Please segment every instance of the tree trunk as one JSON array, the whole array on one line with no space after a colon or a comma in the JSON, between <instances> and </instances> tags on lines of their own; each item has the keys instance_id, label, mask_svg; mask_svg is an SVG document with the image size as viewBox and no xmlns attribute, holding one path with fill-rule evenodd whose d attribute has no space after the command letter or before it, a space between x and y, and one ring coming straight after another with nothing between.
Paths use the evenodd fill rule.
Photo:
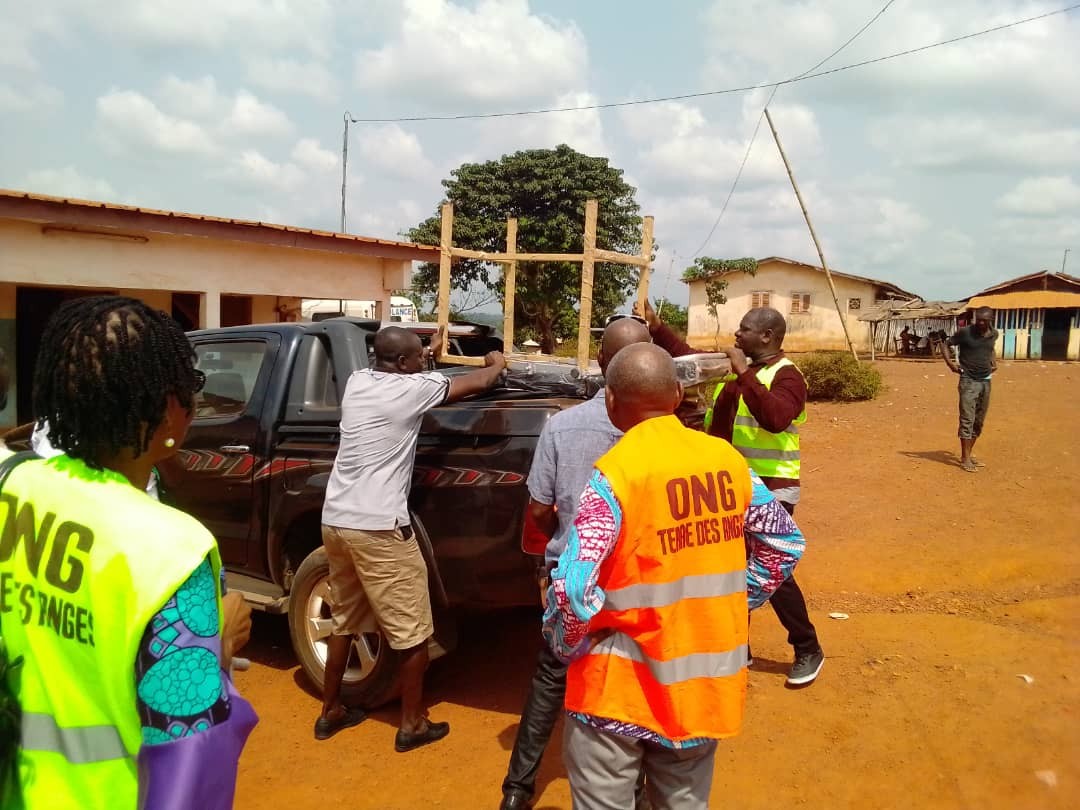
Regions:
<instances>
[{"instance_id":1,"label":"tree trunk","mask_svg":"<svg viewBox=\"0 0 1080 810\"><path fill-rule=\"evenodd\" d=\"M549 318L542 318L537 320L537 325L539 336L540 349L541 353L550 355L554 353L555 347L555 338L553 332L553 320Z\"/></svg>"}]
</instances>

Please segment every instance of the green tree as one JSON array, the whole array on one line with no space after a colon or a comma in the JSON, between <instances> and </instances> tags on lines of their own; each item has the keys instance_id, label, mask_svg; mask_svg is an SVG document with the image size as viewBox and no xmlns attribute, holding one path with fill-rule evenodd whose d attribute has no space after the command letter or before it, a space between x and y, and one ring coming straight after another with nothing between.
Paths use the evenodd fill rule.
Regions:
<instances>
[{"instance_id":1,"label":"green tree","mask_svg":"<svg viewBox=\"0 0 1080 810\"><path fill-rule=\"evenodd\" d=\"M722 276L734 272L742 272L754 276L757 270L757 261L752 258L728 259L719 259L708 257L698 257L692 266L685 269L682 277L684 282L705 280L707 310L716 322L714 337L714 348L719 348L719 333L720 329L719 308L727 303L726 290L730 283Z\"/></svg>"},{"instance_id":2,"label":"green tree","mask_svg":"<svg viewBox=\"0 0 1080 810\"><path fill-rule=\"evenodd\" d=\"M668 326L685 339L688 332L688 309L677 304L665 298L654 298L653 305L654 309Z\"/></svg>"},{"instance_id":3,"label":"green tree","mask_svg":"<svg viewBox=\"0 0 1080 810\"><path fill-rule=\"evenodd\" d=\"M606 158L586 156L563 144L553 149L524 150L486 163L460 165L443 183L447 199L455 205L454 238L456 246L490 252L505 251L506 218L518 217L518 252L579 253L583 250L584 211L586 199L598 199L597 247L632 254L640 252L641 220L634 188L623 181L622 171L611 166ZM554 352L555 338L576 335L576 315L581 283L580 264L519 262L516 276L515 317L516 332L531 326L544 353ZM592 321L598 325L621 305L636 286L637 269L623 265L597 264L594 275ZM460 291L479 283L502 295L502 273L482 261L462 260L455 263L451 285ZM406 232L410 241L438 245L440 240L440 217L436 214ZM438 293L438 265L424 264L413 278L413 289L427 296Z\"/></svg>"}]
</instances>

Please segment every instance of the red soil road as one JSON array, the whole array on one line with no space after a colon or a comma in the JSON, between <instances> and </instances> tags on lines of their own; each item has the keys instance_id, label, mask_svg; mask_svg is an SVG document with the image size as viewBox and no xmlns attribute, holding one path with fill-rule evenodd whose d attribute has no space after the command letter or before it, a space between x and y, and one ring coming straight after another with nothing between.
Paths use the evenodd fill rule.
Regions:
<instances>
[{"instance_id":1,"label":"red soil road","mask_svg":"<svg viewBox=\"0 0 1080 810\"><path fill-rule=\"evenodd\" d=\"M976 452L988 467L973 475L956 466L956 379L939 363L890 360L879 364L889 389L871 403L812 405L804 436L805 499L796 514L811 543L798 572L828 657L821 678L810 688L793 692L782 686L791 651L774 616L767 608L754 618L752 637L757 664L751 673L745 732L719 746L712 806L767 810L788 806L844 808L1059 808L1080 806L1080 641L1076 616L1080 609L1080 506L1080 445L1075 427L1080 399L1080 365L1005 362L995 377L987 431ZM241 762L236 808L494 808L538 644L536 610L466 618L459 650L430 669L431 716L452 722L451 736L436 745L402 756L393 752L396 706L327 742L314 742L311 729L319 705L297 668L281 618L257 617L251 670L237 680L262 717ZM537 808L569 808L558 728L540 774ZM846 622L826 618L831 610L849 613Z\"/></svg>"}]
</instances>

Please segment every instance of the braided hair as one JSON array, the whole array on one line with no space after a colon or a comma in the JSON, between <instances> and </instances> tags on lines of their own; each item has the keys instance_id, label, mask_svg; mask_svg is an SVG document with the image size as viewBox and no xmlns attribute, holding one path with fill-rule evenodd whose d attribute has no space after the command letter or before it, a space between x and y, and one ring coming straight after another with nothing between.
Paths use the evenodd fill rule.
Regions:
<instances>
[{"instance_id":1,"label":"braided hair","mask_svg":"<svg viewBox=\"0 0 1080 810\"><path fill-rule=\"evenodd\" d=\"M173 395L184 408L192 409L200 375L194 368L194 352L180 326L166 313L152 309L138 299L116 296L94 296L67 301L55 311L44 332L34 377L33 408L39 424L47 422L51 444L98 470L104 460L129 447L138 456L147 450L152 437L164 418L168 396Z\"/></svg>"}]
</instances>

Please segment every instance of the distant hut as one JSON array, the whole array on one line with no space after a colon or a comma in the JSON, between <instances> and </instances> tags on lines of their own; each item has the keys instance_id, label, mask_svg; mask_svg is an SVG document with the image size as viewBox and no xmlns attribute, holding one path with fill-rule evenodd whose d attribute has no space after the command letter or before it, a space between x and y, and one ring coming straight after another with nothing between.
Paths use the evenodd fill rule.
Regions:
<instances>
[{"instance_id":1,"label":"distant hut","mask_svg":"<svg viewBox=\"0 0 1080 810\"><path fill-rule=\"evenodd\" d=\"M969 309L987 306L995 309L995 324L999 332L997 355L1005 359L1080 360L1080 279L1061 272L1053 273L1048 271L1024 276L991 287L975 295L968 302Z\"/></svg>"},{"instance_id":2,"label":"distant hut","mask_svg":"<svg viewBox=\"0 0 1080 810\"><path fill-rule=\"evenodd\" d=\"M874 360L879 352L885 356L902 353L903 346L900 335L905 326L918 338L928 337L932 334L950 336L954 334L968 306L963 302L946 302L915 300L891 300L879 301L870 309L859 316L859 320L869 324L871 339L871 355ZM928 340L927 350L922 353L928 356L932 354L932 342Z\"/></svg>"}]
</instances>

